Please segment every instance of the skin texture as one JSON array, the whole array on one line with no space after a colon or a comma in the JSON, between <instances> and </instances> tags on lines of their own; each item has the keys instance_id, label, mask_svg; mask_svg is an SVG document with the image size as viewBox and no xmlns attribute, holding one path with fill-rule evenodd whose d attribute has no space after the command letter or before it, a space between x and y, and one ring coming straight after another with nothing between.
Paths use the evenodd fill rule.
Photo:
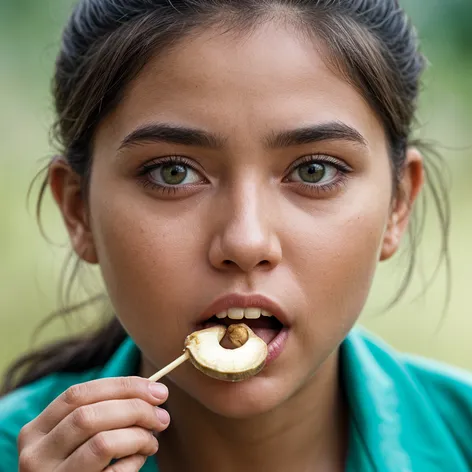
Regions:
<instances>
[{"instance_id":1,"label":"skin texture","mask_svg":"<svg viewBox=\"0 0 472 472\"><path fill-rule=\"evenodd\" d=\"M128 377L124 378L102 379L72 386L57 398L36 418L22 428L18 440L20 472L81 472L85 470L89 472L112 472L126 470L139 470L147 457L155 454L158 448L158 442L152 432L159 433L168 427L170 419L168 414L165 410L155 407L167 399L168 391L164 386L152 383L139 377ZM113 459L118 459L115 465L108 466Z\"/></svg>"},{"instance_id":2,"label":"skin texture","mask_svg":"<svg viewBox=\"0 0 472 472\"><path fill-rule=\"evenodd\" d=\"M163 470L186 470L185 456L202 470L304 470L310 463L327 467L319 470L342 470L346 447L346 411L338 380L337 348L358 318L365 303L378 262L394 255L408 223L410 208L424 181L420 154L410 149L402 183L404 198L395 200L386 140L382 125L361 95L325 64L321 45L300 36L288 26L269 22L244 37L211 29L187 39L167 55L153 59L129 87L118 107L99 125L93 145L93 164L88 203L81 200L80 181L60 159L51 166L50 182L77 254L89 263L99 263L115 312L144 355L140 374L147 377L181 354L185 337L195 329L196 320L217 297L234 292L264 294L281 305L289 322L290 334L282 355L253 379L233 385L208 378L187 363L168 376L169 405L174 427L160 438ZM139 127L153 123L166 123L205 130L223 138L218 148L160 143L144 143L119 149L124 138ZM332 121L343 122L361 133L365 144L339 139L286 147L267 147L267 137L280 132ZM176 192L163 192L148 185L150 177L137 176L142 165L170 155L184 156L196 170L191 177L196 183L181 185ZM293 165L309 154L343 163L351 169L340 182L322 190L318 184L300 185ZM245 447L244 462L225 460L234 446ZM283 444L283 457L277 454Z\"/></svg>"}]
</instances>

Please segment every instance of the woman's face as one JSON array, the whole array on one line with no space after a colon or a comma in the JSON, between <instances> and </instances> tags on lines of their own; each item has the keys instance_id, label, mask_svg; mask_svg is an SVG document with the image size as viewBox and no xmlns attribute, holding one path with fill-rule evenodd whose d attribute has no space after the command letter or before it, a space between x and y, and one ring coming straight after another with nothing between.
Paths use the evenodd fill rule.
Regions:
<instances>
[{"instance_id":1,"label":"woman's face","mask_svg":"<svg viewBox=\"0 0 472 472\"><path fill-rule=\"evenodd\" d=\"M89 244L87 250L100 265L108 292L119 319L144 353L143 375L149 375L181 354L185 337L202 321L202 315L215 300L227 294L262 294L279 305L289 334L278 357L257 376L236 385L210 379L186 364L168 376L174 383L210 409L225 416L248 416L271 409L311 384L356 321L364 305L389 229L392 177L383 129L371 108L353 87L327 67L314 43L279 25L267 24L248 36L238 37L212 30L185 40L171 52L151 61L126 91L124 99L99 127L95 138L88 210L90 227L72 235L76 244ZM172 128L192 129L194 133L183 133Z\"/></svg>"}]
</instances>

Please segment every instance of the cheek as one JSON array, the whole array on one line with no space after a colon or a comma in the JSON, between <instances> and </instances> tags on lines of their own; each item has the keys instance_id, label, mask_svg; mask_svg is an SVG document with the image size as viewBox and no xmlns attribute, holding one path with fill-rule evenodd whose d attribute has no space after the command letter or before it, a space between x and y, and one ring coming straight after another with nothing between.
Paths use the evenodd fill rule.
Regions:
<instances>
[{"instance_id":1,"label":"cheek","mask_svg":"<svg viewBox=\"0 0 472 472\"><path fill-rule=\"evenodd\" d=\"M116 191L109 193L105 184L95 189L91 188L90 202L93 233L100 266L107 291L116 314L126 329L140 346L154 345L159 328L165 327L166 336L159 336L160 352L164 353L170 350L175 354L177 348L183 345L183 333L189 334L182 326L183 321L177 312L178 307L185 298L192 299L197 289L194 283L190 284L185 281L198 280L200 275L194 274L196 260L202 252L195 231L197 215L178 211L170 215L164 204L142 196L143 192L118 185Z\"/></svg>"},{"instance_id":2,"label":"cheek","mask_svg":"<svg viewBox=\"0 0 472 472\"><path fill-rule=\"evenodd\" d=\"M293 221L292 228L299 228L296 234L292 233L289 237L297 243L288 245L290 253L286 255L292 262L293 275L301 289L304 299L306 318L301 320L301 327L309 325L314 328L303 332L306 338L319 335L324 340L330 331L336 337L348 331L356 321L366 302L378 262L390 203L388 196L379 192L375 199L376 190L364 188L362 192L358 191L353 199L353 192L348 192L334 204L308 218L305 214L300 216L298 222Z\"/></svg>"}]
</instances>

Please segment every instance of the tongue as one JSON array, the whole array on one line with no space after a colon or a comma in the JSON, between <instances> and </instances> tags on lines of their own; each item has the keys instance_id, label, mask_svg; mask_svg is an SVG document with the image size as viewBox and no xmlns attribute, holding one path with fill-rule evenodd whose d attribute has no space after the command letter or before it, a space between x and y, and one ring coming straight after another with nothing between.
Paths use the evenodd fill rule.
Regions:
<instances>
[{"instance_id":1,"label":"tongue","mask_svg":"<svg viewBox=\"0 0 472 472\"><path fill-rule=\"evenodd\" d=\"M264 328L260 327L262 328L254 328L253 330L256 335L260 338L267 344L268 344L272 341L273 341L280 331L280 329L272 328Z\"/></svg>"}]
</instances>

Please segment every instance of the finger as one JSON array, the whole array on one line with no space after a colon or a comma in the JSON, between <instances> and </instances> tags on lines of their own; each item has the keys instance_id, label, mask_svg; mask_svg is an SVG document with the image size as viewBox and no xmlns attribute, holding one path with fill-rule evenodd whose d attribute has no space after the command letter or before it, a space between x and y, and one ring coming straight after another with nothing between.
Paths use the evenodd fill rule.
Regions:
<instances>
[{"instance_id":1,"label":"finger","mask_svg":"<svg viewBox=\"0 0 472 472\"><path fill-rule=\"evenodd\" d=\"M150 456L156 454L158 447L158 441L151 432L139 427L128 428L98 433L75 451L57 468L55 472L101 472L109 466L110 462L114 459L120 459L135 455Z\"/></svg>"},{"instance_id":2,"label":"finger","mask_svg":"<svg viewBox=\"0 0 472 472\"><path fill-rule=\"evenodd\" d=\"M103 472L135 472L140 470L145 463L147 458L141 455L133 455L135 456L128 457L120 460L114 464L106 468Z\"/></svg>"},{"instance_id":3,"label":"finger","mask_svg":"<svg viewBox=\"0 0 472 472\"><path fill-rule=\"evenodd\" d=\"M113 399L120 399L139 398L156 406L161 404L167 399L168 393L167 387L162 384L150 382L146 379L139 377L121 377L117 378L109 378L96 380L72 386L63 393L57 398L34 420L29 425L25 435L27 437L34 432L41 434L48 434L63 419L74 410L85 405Z\"/></svg>"},{"instance_id":4,"label":"finger","mask_svg":"<svg viewBox=\"0 0 472 472\"><path fill-rule=\"evenodd\" d=\"M76 409L64 419L47 435L40 440L38 448L40 454L53 456L58 459L63 460L90 438L103 431L121 429L133 426L139 426L145 429L160 432L166 429L170 420L169 414L164 410L154 406L143 400L135 398L126 400L111 400L83 406Z\"/></svg>"}]
</instances>

